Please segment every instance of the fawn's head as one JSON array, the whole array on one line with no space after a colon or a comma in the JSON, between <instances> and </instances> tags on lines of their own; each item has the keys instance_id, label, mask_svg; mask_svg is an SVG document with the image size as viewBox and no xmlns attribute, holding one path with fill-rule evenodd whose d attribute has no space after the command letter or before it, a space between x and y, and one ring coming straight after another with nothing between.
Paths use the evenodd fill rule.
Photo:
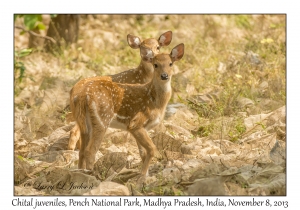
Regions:
<instances>
[{"instance_id":1,"label":"fawn's head","mask_svg":"<svg viewBox=\"0 0 300 210\"><path fill-rule=\"evenodd\" d=\"M136 49L143 47L151 49L152 51L155 55L159 53L160 51L160 47L164 46L168 46L171 42L172 38L172 31L168 31L164 33L163 33L157 40L153 38L146 39L143 41L141 41L139 37L129 34L127 35L127 39L128 43L131 48Z\"/></svg>"},{"instance_id":2,"label":"fawn's head","mask_svg":"<svg viewBox=\"0 0 300 210\"><path fill-rule=\"evenodd\" d=\"M141 47L140 53L141 53L142 60L147 62L152 63L154 70L154 75L153 79L157 81L158 80L162 82L162 83L166 82L170 80L173 74L173 69L172 67L174 62L179 60L183 57L184 53L184 46L183 42L172 49L170 54L159 54L155 55L151 49L145 47Z\"/></svg>"}]
</instances>

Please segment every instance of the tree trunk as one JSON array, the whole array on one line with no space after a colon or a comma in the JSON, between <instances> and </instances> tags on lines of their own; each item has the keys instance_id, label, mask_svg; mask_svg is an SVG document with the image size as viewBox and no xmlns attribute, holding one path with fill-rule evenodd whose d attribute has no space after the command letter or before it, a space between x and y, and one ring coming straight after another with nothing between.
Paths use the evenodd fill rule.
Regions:
<instances>
[{"instance_id":1,"label":"tree trunk","mask_svg":"<svg viewBox=\"0 0 300 210\"><path fill-rule=\"evenodd\" d=\"M54 51L58 50L59 51L64 47L68 46L69 44L74 43L76 42L78 38L79 28L79 24L80 16L78 15L57 15L57 16L51 19L47 33L47 36L51 37L56 40L57 43L55 44L49 41L46 42L46 47L45 45L46 50L50 51Z\"/></svg>"}]
</instances>

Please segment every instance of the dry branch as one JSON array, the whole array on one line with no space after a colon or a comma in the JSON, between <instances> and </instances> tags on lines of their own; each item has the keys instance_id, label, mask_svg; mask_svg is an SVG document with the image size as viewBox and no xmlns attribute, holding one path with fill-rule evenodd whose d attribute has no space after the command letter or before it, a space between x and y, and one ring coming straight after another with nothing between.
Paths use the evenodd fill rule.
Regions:
<instances>
[{"instance_id":1,"label":"dry branch","mask_svg":"<svg viewBox=\"0 0 300 210\"><path fill-rule=\"evenodd\" d=\"M51 41L52 43L56 44L56 41L52 38L48 36L44 36L36 33L30 30L28 30L21 26L15 26L15 28L20 29L32 35L37 37L46 39Z\"/></svg>"}]
</instances>

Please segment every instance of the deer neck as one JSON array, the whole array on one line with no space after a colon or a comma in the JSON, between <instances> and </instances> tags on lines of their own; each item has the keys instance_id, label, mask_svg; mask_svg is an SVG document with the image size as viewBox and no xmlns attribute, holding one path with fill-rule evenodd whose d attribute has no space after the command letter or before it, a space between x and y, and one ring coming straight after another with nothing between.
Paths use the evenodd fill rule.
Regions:
<instances>
[{"instance_id":1,"label":"deer neck","mask_svg":"<svg viewBox=\"0 0 300 210\"><path fill-rule=\"evenodd\" d=\"M143 78L142 84L143 83L147 83L151 81L152 80L154 71L153 66L151 63L143 61L141 61L140 64L137 69L138 69L139 75L140 73L141 78Z\"/></svg>"},{"instance_id":2,"label":"deer neck","mask_svg":"<svg viewBox=\"0 0 300 210\"><path fill-rule=\"evenodd\" d=\"M159 109L165 109L166 106L170 99L172 91L171 84L171 77L167 82L163 83L161 81L157 81L154 77L153 79L149 84L151 91L151 96L153 101Z\"/></svg>"}]
</instances>

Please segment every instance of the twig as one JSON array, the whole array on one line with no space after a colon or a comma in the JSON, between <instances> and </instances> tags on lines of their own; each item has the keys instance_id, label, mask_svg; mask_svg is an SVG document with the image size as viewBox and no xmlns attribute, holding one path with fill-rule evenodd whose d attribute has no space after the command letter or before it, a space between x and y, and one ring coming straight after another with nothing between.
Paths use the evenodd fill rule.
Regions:
<instances>
[{"instance_id":1,"label":"twig","mask_svg":"<svg viewBox=\"0 0 300 210\"><path fill-rule=\"evenodd\" d=\"M263 154L265 153L263 152L261 152L261 153L253 163L253 167L252 167L253 169L256 163L262 155ZM272 140L272 138L267 145L268 146L269 146ZM273 135L275 134L271 134L266 137L268 137ZM262 139L262 138L261 137L261 139Z\"/></svg>"},{"instance_id":2,"label":"twig","mask_svg":"<svg viewBox=\"0 0 300 210\"><path fill-rule=\"evenodd\" d=\"M210 175L219 176L226 177L236 175L242 173L240 172L234 172L236 173L229 174L223 175L225 174L214 174L214 173Z\"/></svg>"},{"instance_id":3,"label":"twig","mask_svg":"<svg viewBox=\"0 0 300 210\"><path fill-rule=\"evenodd\" d=\"M67 164L60 166L55 166L55 168L65 168L69 166L70 164L71 166L72 160L70 160Z\"/></svg>"},{"instance_id":4,"label":"twig","mask_svg":"<svg viewBox=\"0 0 300 210\"><path fill-rule=\"evenodd\" d=\"M223 163L221 159L220 160L221 164L228 169L230 168L228 167Z\"/></svg>"},{"instance_id":5,"label":"twig","mask_svg":"<svg viewBox=\"0 0 300 210\"><path fill-rule=\"evenodd\" d=\"M27 32L32 35L38 37L43 38L49 40L53 43L56 44L56 42L52 37L46 36L41 35L34 32L30 30L28 30L21 26L15 26L15 28L20 29L26 32Z\"/></svg>"},{"instance_id":6,"label":"twig","mask_svg":"<svg viewBox=\"0 0 300 210\"><path fill-rule=\"evenodd\" d=\"M222 118L221 130L221 134L220 147L221 152L222 150L222 144L221 143L223 139L223 130L224 122L223 115L222 113L222 117L221 120Z\"/></svg>"},{"instance_id":7,"label":"twig","mask_svg":"<svg viewBox=\"0 0 300 210\"><path fill-rule=\"evenodd\" d=\"M211 159L214 164L214 161L210 155L209 156Z\"/></svg>"},{"instance_id":8,"label":"twig","mask_svg":"<svg viewBox=\"0 0 300 210\"><path fill-rule=\"evenodd\" d=\"M255 123L255 125L247 131L246 132L242 134L242 138L243 137L251 131L258 127L258 126L262 124L259 124ZM273 113L270 113L266 116L265 117L260 119L260 122L262 122L275 113L276 112L271 112Z\"/></svg>"},{"instance_id":9,"label":"twig","mask_svg":"<svg viewBox=\"0 0 300 210\"><path fill-rule=\"evenodd\" d=\"M50 21L51 26L52 26L55 33L58 39L61 40L61 36L60 36L58 31L57 30L57 29L54 24L53 21Z\"/></svg>"}]
</instances>

